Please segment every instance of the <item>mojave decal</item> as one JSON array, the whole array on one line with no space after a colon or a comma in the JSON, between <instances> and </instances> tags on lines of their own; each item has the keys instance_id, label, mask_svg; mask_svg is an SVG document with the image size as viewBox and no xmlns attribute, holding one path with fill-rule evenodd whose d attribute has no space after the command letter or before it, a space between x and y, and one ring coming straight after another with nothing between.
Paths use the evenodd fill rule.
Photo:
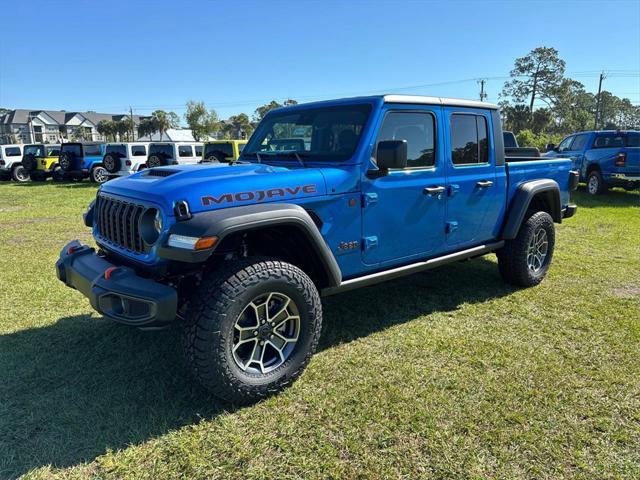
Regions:
<instances>
[{"instance_id":1,"label":"mojave decal","mask_svg":"<svg viewBox=\"0 0 640 480\"><path fill-rule=\"evenodd\" d=\"M312 194L318 192L315 184L292 187L276 188L265 190L246 191L234 193L227 193L216 196L210 195L201 197L201 202L204 207L215 205L214 204L218 205L226 203L245 202L258 202L266 199L279 198L290 196L295 196L301 194Z\"/></svg>"}]
</instances>

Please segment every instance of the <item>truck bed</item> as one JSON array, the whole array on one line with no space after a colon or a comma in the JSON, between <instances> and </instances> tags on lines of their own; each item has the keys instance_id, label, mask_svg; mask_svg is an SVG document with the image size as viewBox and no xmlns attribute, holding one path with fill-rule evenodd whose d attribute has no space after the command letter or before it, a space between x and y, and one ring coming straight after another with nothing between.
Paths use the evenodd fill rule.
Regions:
<instances>
[{"instance_id":1,"label":"truck bed","mask_svg":"<svg viewBox=\"0 0 640 480\"><path fill-rule=\"evenodd\" d=\"M506 157L506 169L508 189L508 195L507 204L510 204L520 184L528 181L542 179L551 179L558 183L560 189L562 206L564 207L569 204L570 177L569 172L572 168L572 160L565 158L535 157Z\"/></svg>"}]
</instances>

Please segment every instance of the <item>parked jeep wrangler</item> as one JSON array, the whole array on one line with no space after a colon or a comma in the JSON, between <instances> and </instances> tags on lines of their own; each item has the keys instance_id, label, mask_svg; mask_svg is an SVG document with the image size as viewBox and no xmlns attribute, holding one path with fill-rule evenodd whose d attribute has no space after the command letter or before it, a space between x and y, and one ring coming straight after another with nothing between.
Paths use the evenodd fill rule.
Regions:
<instances>
[{"instance_id":1,"label":"parked jeep wrangler","mask_svg":"<svg viewBox=\"0 0 640 480\"><path fill-rule=\"evenodd\" d=\"M153 168L161 166L174 165L190 165L202 162L202 144L191 142L154 142L149 144L149 148L147 164L147 168Z\"/></svg>"},{"instance_id":2,"label":"parked jeep wrangler","mask_svg":"<svg viewBox=\"0 0 640 480\"><path fill-rule=\"evenodd\" d=\"M59 161L59 169L54 169L54 179L59 180L65 180L80 181L88 177L92 182L101 184L109 180L109 175L102 163L104 152L104 144L93 142L73 142L71 143L63 143L61 147Z\"/></svg>"},{"instance_id":3,"label":"parked jeep wrangler","mask_svg":"<svg viewBox=\"0 0 640 480\"><path fill-rule=\"evenodd\" d=\"M103 160L103 165L109 174L110 178L129 175L147 167L148 152L149 144L144 142L135 142L133 143L108 143L105 147L105 154Z\"/></svg>"},{"instance_id":4,"label":"parked jeep wrangler","mask_svg":"<svg viewBox=\"0 0 640 480\"><path fill-rule=\"evenodd\" d=\"M9 144L7 145L0 145L0 179L5 180L12 179L17 182L27 182L29 179L29 175L22 165L23 151L24 145L20 144Z\"/></svg>"},{"instance_id":5,"label":"parked jeep wrangler","mask_svg":"<svg viewBox=\"0 0 640 480\"><path fill-rule=\"evenodd\" d=\"M578 180L567 159L505 158L498 106L481 102L416 96L384 95L298 105L270 111L256 129L237 163L153 168L101 186L83 219L92 228L98 251L75 240L65 246L56 265L59 280L83 293L98 312L119 322L144 328L156 328L181 321L185 358L195 378L217 396L238 404L256 401L292 383L302 372L318 344L322 321L321 295L329 295L495 252L501 274L506 282L525 287L535 286L546 276L554 252L556 224L577 212L569 197ZM290 142L295 137L298 150L276 150L272 146Z\"/></svg>"},{"instance_id":6,"label":"parked jeep wrangler","mask_svg":"<svg viewBox=\"0 0 640 480\"><path fill-rule=\"evenodd\" d=\"M25 170L30 176L31 180L36 182L40 181L44 181L48 178L53 176L53 171L58 165L60 150L60 144L31 144L25 146L22 164Z\"/></svg>"},{"instance_id":7,"label":"parked jeep wrangler","mask_svg":"<svg viewBox=\"0 0 640 480\"><path fill-rule=\"evenodd\" d=\"M247 143L247 140L216 140L214 141L209 141L204 143L204 151L202 157L203 162L214 163L227 163L237 161Z\"/></svg>"}]
</instances>

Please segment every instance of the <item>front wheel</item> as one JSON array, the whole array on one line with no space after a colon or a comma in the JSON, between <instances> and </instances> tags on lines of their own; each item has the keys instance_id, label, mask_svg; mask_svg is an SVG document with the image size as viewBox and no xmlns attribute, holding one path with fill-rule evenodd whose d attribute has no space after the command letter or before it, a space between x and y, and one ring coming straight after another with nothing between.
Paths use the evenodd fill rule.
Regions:
<instances>
[{"instance_id":1,"label":"front wheel","mask_svg":"<svg viewBox=\"0 0 640 480\"><path fill-rule=\"evenodd\" d=\"M546 212L529 212L515 239L506 241L505 246L497 252L499 270L503 278L507 282L518 286L529 287L539 284L546 275L552 259L555 241L555 229L552 217Z\"/></svg>"},{"instance_id":2,"label":"front wheel","mask_svg":"<svg viewBox=\"0 0 640 480\"><path fill-rule=\"evenodd\" d=\"M273 259L249 258L232 262L206 279L188 308L183 331L183 344L186 360L195 378L216 396L236 404L251 404L288 386L301 374L315 351L321 333L322 309L319 294L311 279L300 269L288 263Z\"/></svg>"}]
</instances>

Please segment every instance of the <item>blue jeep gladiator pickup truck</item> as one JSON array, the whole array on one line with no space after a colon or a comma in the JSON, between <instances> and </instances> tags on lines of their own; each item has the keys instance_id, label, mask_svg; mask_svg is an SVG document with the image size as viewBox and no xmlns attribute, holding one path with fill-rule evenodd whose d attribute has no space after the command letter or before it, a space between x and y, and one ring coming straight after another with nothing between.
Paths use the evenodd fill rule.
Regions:
<instances>
[{"instance_id":1,"label":"blue jeep gladiator pickup truck","mask_svg":"<svg viewBox=\"0 0 640 480\"><path fill-rule=\"evenodd\" d=\"M389 95L312 103L273 110L261 121L237 162L196 166L169 166L150 169L102 185L84 217L85 224L92 228L98 251L74 241L65 246L56 265L59 280L83 293L98 312L117 321L144 328L159 328L177 320L182 323L185 357L195 378L216 395L234 403L249 403L287 386L303 371L319 340L322 320L321 295L330 295L493 252L497 254L500 273L508 283L526 287L538 284L546 274L554 252L555 225L576 212L569 198L579 179L568 159L505 159L498 107L480 102L428 97Z\"/></svg>"},{"instance_id":2,"label":"blue jeep gladiator pickup truck","mask_svg":"<svg viewBox=\"0 0 640 480\"><path fill-rule=\"evenodd\" d=\"M550 152L545 155L549 157L558 157L571 158L574 167L580 174L580 181L587 183L587 190L589 194L594 195L602 194L610 187L618 186L630 190L640 188L640 131L592 131L575 133L567 137L556 147L551 144Z\"/></svg>"}]
</instances>

